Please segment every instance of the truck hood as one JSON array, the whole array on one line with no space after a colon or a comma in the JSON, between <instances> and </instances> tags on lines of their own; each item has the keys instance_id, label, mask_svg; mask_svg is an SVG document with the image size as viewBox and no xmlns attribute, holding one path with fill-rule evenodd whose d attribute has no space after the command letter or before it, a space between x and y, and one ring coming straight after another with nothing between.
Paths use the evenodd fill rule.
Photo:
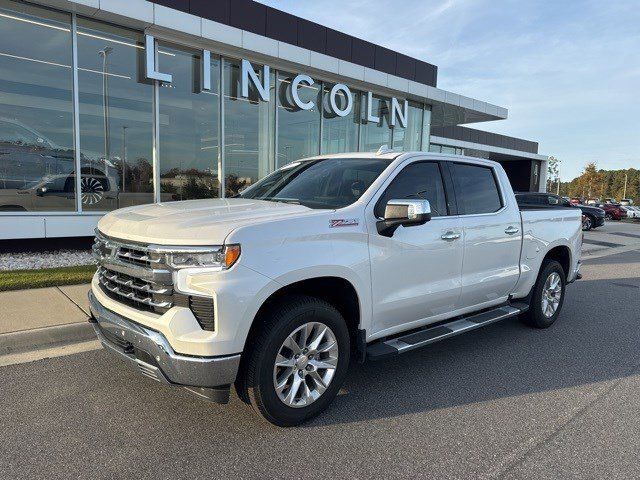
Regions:
<instances>
[{"instance_id":1,"label":"truck hood","mask_svg":"<svg viewBox=\"0 0 640 480\"><path fill-rule=\"evenodd\" d=\"M304 206L277 202L237 198L229 199L213 199L170 202L137 206L117 210L106 215L98 222L98 229L106 236L138 242L168 245L221 245L230 232L239 227L279 218L313 214L314 210Z\"/></svg>"}]
</instances>

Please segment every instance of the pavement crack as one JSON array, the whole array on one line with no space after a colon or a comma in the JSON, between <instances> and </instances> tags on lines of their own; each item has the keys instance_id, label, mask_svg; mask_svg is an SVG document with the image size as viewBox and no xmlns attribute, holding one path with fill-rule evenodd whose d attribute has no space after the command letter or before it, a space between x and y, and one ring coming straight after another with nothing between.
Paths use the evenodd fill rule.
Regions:
<instances>
[{"instance_id":1,"label":"pavement crack","mask_svg":"<svg viewBox=\"0 0 640 480\"><path fill-rule=\"evenodd\" d=\"M89 312L85 311L86 310L77 303L68 295L62 290L57 286L55 288L63 295L72 303L83 313L88 316L90 316Z\"/></svg>"}]
</instances>

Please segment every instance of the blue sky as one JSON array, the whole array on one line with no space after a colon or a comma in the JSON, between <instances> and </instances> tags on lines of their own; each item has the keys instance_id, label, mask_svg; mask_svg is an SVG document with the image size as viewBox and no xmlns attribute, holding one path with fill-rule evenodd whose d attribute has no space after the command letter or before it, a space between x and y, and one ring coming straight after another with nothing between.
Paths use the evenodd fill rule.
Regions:
<instances>
[{"instance_id":1,"label":"blue sky","mask_svg":"<svg viewBox=\"0 0 640 480\"><path fill-rule=\"evenodd\" d=\"M436 0L391 2L382 0L262 0L266 4L438 65L439 69L438 87L509 108L509 120L471 125L477 128L538 141L540 153L555 156L562 160L561 177L565 180L578 176L586 162L595 161L600 168L640 168L640 0L564 1Z\"/></svg>"}]
</instances>

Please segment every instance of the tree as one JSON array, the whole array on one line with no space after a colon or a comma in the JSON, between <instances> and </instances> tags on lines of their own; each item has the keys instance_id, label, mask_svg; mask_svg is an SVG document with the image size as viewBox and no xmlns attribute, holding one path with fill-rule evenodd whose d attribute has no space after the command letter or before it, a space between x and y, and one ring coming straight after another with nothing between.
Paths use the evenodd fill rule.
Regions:
<instances>
[{"instance_id":1,"label":"tree","mask_svg":"<svg viewBox=\"0 0 640 480\"><path fill-rule=\"evenodd\" d=\"M560 182L559 174L560 166L560 160L554 156L550 156L548 160L547 177L547 192L551 192L554 183L559 186Z\"/></svg>"}]
</instances>

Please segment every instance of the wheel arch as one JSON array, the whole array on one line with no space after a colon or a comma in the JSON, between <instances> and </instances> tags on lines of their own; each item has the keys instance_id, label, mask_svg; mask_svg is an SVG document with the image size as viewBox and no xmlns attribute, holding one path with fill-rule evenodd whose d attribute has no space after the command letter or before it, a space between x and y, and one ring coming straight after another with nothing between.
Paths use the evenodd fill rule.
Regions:
<instances>
[{"instance_id":1,"label":"wheel arch","mask_svg":"<svg viewBox=\"0 0 640 480\"><path fill-rule=\"evenodd\" d=\"M564 271L565 275L565 280L568 281L571 272L572 258L571 249L566 245L557 245L549 250L545 255L541 263L539 271L541 271L546 260L554 260L558 262L562 267Z\"/></svg>"},{"instance_id":2,"label":"wheel arch","mask_svg":"<svg viewBox=\"0 0 640 480\"><path fill-rule=\"evenodd\" d=\"M269 310L277 307L278 303L284 302L287 296L292 294L305 295L326 301L337 309L344 318L350 333L352 345L355 345L362 319L362 307L361 300L353 283L344 277L328 275L297 280L282 286L270 294L262 303L255 314L244 343L243 353L247 351L256 334Z\"/></svg>"}]
</instances>

